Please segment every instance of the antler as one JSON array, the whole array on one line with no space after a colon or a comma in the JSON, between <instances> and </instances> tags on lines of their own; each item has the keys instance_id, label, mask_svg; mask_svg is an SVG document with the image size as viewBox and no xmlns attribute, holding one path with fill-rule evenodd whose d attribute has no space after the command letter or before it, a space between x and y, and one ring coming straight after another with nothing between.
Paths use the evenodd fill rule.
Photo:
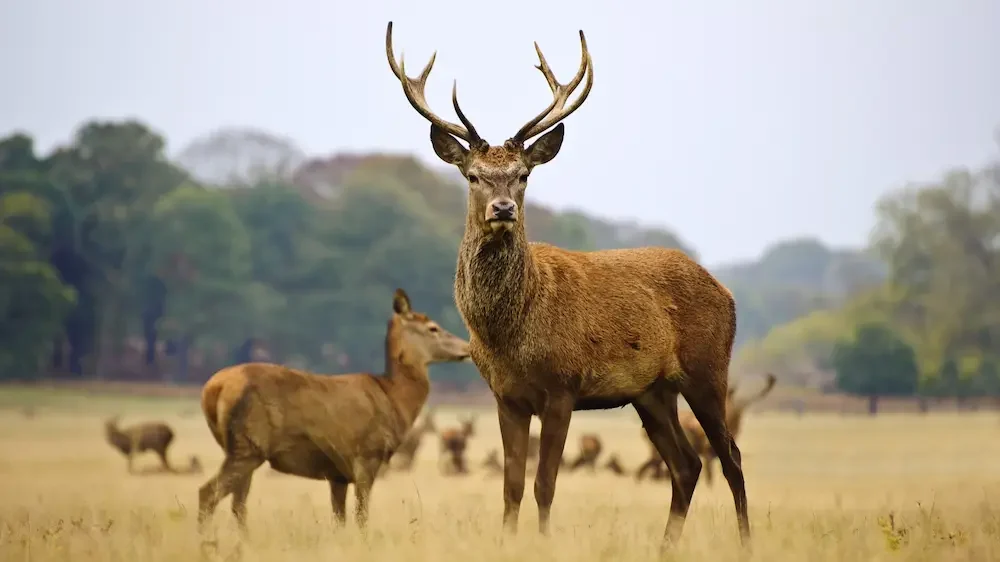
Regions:
<instances>
[{"instance_id":1,"label":"antler","mask_svg":"<svg viewBox=\"0 0 1000 562\"><path fill-rule=\"evenodd\" d=\"M457 80L453 85L452 100L455 111L464 126L447 121L434 114L430 109L426 101L424 91L427 79L431 71L436 58L436 50L416 80L405 75L404 57L402 53L398 65L395 59L392 43L392 21L387 25L386 42L386 53L391 68L396 77L400 80L406 98L414 109L433 124L453 135L467 141L473 147L483 144L483 141L472 124L465 116L459 105L457 97Z\"/></svg>"},{"instance_id":2,"label":"antler","mask_svg":"<svg viewBox=\"0 0 1000 562\"><path fill-rule=\"evenodd\" d=\"M579 70L572 80L567 84L560 84L554 75L537 43L534 44L541 64L535 66L542 72L554 96L552 103L543 111L523 126L510 140L517 144L521 144L525 141L545 131L567 117L580 107L590 93L593 83L593 68L584 33L581 29L579 32L582 49L582 58ZM584 91L569 107L564 109L565 104L569 97L578 86L586 73L587 77Z\"/></svg>"}]
</instances>

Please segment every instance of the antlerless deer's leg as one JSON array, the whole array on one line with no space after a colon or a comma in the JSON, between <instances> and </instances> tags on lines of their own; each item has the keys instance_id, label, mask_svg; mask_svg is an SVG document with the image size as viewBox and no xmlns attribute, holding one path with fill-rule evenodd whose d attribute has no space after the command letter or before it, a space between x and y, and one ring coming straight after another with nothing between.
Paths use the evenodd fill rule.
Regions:
<instances>
[{"instance_id":1,"label":"antlerless deer's leg","mask_svg":"<svg viewBox=\"0 0 1000 562\"><path fill-rule=\"evenodd\" d=\"M541 438L539 456L539 463L535 479L534 493L538 509L539 525L539 532L548 535L551 505L554 497L557 475L559 470L575 400L570 394L549 395L541 419Z\"/></svg>"},{"instance_id":2,"label":"antlerless deer's leg","mask_svg":"<svg viewBox=\"0 0 1000 562\"><path fill-rule=\"evenodd\" d=\"M256 457L237 457L229 456L223 462L218 473L203 485L199 490L199 506L198 521L199 531L203 533L206 529L208 521L220 501L229 494L236 491L235 487L246 478L248 479L257 468L264 462Z\"/></svg>"},{"instance_id":3,"label":"antlerless deer's leg","mask_svg":"<svg viewBox=\"0 0 1000 562\"><path fill-rule=\"evenodd\" d=\"M252 472L238 480L234 481L233 488L231 510L233 515L237 522L241 534L245 537L248 533L246 522L246 503L252 480Z\"/></svg>"},{"instance_id":4,"label":"antlerless deer's leg","mask_svg":"<svg viewBox=\"0 0 1000 562\"><path fill-rule=\"evenodd\" d=\"M354 483L355 487L355 518L358 526L363 532L367 527L369 512L369 501L371 492L376 475L381 463L370 461L365 461L357 460L354 467L355 475Z\"/></svg>"},{"instance_id":5,"label":"antlerless deer's leg","mask_svg":"<svg viewBox=\"0 0 1000 562\"><path fill-rule=\"evenodd\" d=\"M501 399L497 399L499 423L504 451L504 507L503 526L505 530L511 533L516 533L520 506L524 493L527 450L528 439L531 415L523 410Z\"/></svg>"},{"instance_id":6,"label":"antlerless deer's leg","mask_svg":"<svg viewBox=\"0 0 1000 562\"><path fill-rule=\"evenodd\" d=\"M331 499L335 523L337 527L343 527L346 522L346 500L348 483L331 479L329 482L331 490Z\"/></svg>"}]
</instances>

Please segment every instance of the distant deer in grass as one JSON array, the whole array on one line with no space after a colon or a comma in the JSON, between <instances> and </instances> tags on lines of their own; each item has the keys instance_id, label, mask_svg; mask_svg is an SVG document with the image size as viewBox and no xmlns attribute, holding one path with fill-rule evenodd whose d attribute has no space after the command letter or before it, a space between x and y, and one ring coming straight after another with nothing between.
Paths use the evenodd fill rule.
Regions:
<instances>
[{"instance_id":1,"label":"distant deer in grass","mask_svg":"<svg viewBox=\"0 0 1000 562\"><path fill-rule=\"evenodd\" d=\"M188 466L180 468L169 469L165 469L161 467L156 467L141 469L134 473L143 476L165 474L173 474L182 475L201 474L203 470L202 464L197 456L193 455L189 458Z\"/></svg>"},{"instance_id":2,"label":"distant deer in grass","mask_svg":"<svg viewBox=\"0 0 1000 562\"><path fill-rule=\"evenodd\" d=\"M433 434L437 432L434 420L434 411L428 411L424 416L422 422L414 425L407 433L402 442L393 455L390 464L398 470L405 471L411 471L418 451L424 437L429 434Z\"/></svg>"},{"instance_id":3,"label":"distant deer in grass","mask_svg":"<svg viewBox=\"0 0 1000 562\"><path fill-rule=\"evenodd\" d=\"M649 441L647 436L644 434L647 442L650 446L651 451L649 458L636 469L635 476L635 481L640 481L647 477L655 481L669 478L669 474L662 458L656 450L654 445Z\"/></svg>"},{"instance_id":4,"label":"distant deer in grass","mask_svg":"<svg viewBox=\"0 0 1000 562\"><path fill-rule=\"evenodd\" d=\"M496 449L491 449L485 458L481 465L481 467L487 471L488 475L499 475L503 474L504 470L502 462L499 456L499 451Z\"/></svg>"},{"instance_id":5,"label":"distant deer in grass","mask_svg":"<svg viewBox=\"0 0 1000 562\"><path fill-rule=\"evenodd\" d=\"M443 430L439 433L441 452L441 460L445 474L466 474L468 470L465 455L468 439L475 434L475 425L476 415L459 418L460 426L456 428L450 428Z\"/></svg>"},{"instance_id":6,"label":"distant deer in grass","mask_svg":"<svg viewBox=\"0 0 1000 562\"><path fill-rule=\"evenodd\" d=\"M528 437L526 459L526 469L528 473L534 473L537 468L539 458L540 442L541 442L540 435L536 433L530 433ZM563 459L560 466L566 466L565 459Z\"/></svg>"},{"instance_id":7,"label":"distant deer in grass","mask_svg":"<svg viewBox=\"0 0 1000 562\"><path fill-rule=\"evenodd\" d=\"M609 458L609 460L605 463L604 468L609 471L618 476L624 476L626 473L626 471L622 465L619 458L617 454L612 454Z\"/></svg>"},{"instance_id":8,"label":"distant deer in grass","mask_svg":"<svg viewBox=\"0 0 1000 562\"><path fill-rule=\"evenodd\" d=\"M211 432L226 456L217 474L199 489L199 527L202 531L221 498L233 494L232 511L240 527L245 532L246 501L253 472L266 461L278 472L329 482L335 522L341 527L346 521L345 503L349 483L355 486L357 526L366 528L370 493L379 470L399 446L425 404L430 388L428 366L434 363L466 360L469 356L468 343L443 329L426 315L413 311L405 291L397 288L385 339L386 373L381 375L359 373L325 377L269 363L247 363L226 368L213 375L203 387L201 406Z\"/></svg>"},{"instance_id":9,"label":"distant deer in grass","mask_svg":"<svg viewBox=\"0 0 1000 562\"><path fill-rule=\"evenodd\" d=\"M124 455L127 460L127 469L129 473L134 473L133 462L135 455L147 451L152 451L159 457L164 471L172 471L173 469L168 461L167 452L174 439L174 433L170 426L163 422L149 422L123 428L118 425L120 417L116 416L105 421L105 435L107 442Z\"/></svg>"},{"instance_id":10,"label":"distant deer in grass","mask_svg":"<svg viewBox=\"0 0 1000 562\"><path fill-rule=\"evenodd\" d=\"M489 473L498 475L503 474L504 470L503 463L500 459L498 450L492 448L481 466L486 469ZM531 457L529 457L529 461L526 466L526 474L534 474L537 468L536 463L530 462ZM566 466L566 463L564 459L560 466ZM537 461L537 448L535 458Z\"/></svg>"},{"instance_id":11,"label":"distant deer in grass","mask_svg":"<svg viewBox=\"0 0 1000 562\"><path fill-rule=\"evenodd\" d=\"M583 467L589 468L592 472L596 470L596 463L603 447L601 439L598 435L592 433L582 434L580 440L578 457L567 465L568 470L573 471Z\"/></svg>"},{"instance_id":12,"label":"distant deer in grass","mask_svg":"<svg viewBox=\"0 0 1000 562\"><path fill-rule=\"evenodd\" d=\"M653 442L675 476L669 517L664 534L665 543L673 543L681 534L702 464L695 450L683 437L676 400L680 393L692 407L720 459L734 499L741 538L749 543L750 531L741 455L724 421L728 370L736 326L736 308L732 293L699 264L679 250L655 247L587 252L568 251L541 242L528 243L525 232L524 197L531 170L554 159L562 144L566 127L560 122L579 108L593 86L593 65L582 30L580 36L583 54L579 70L568 84L559 84L536 43L540 69L553 95L553 102L501 145L493 146L483 139L459 107L455 88L451 99L461 125L442 119L429 108L423 92L435 58L414 78L407 77L404 64L394 59L391 21L386 31L386 53L389 64L411 106L430 123L430 143L440 159L457 167L468 182L467 212L455 278L455 301L469 331L471 356L496 398L504 452L504 528L515 532L525 484L527 442L532 414L541 418L540 458L534 486L540 533L547 534L556 480L573 411L633 405ZM565 102L586 76L584 92L567 106Z\"/></svg>"},{"instance_id":13,"label":"distant deer in grass","mask_svg":"<svg viewBox=\"0 0 1000 562\"><path fill-rule=\"evenodd\" d=\"M766 397L776 385L776 377L769 373L766 377L765 386L755 395L740 400L735 397L736 386L731 386L727 401L726 423L735 438L739 433L744 415L748 407ZM681 417L681 424L687 438L703 460L705 471L706 482L711 484L713 480L712 461L717 457L697 419L686 411ZM640 478L644 470L657 470L647 468L647 465L657 465L662 470L661 461L655 454L651 453L650 459L640 468L636 478ZM661 474L661 477L669 477L669 474Z\"/></svg>"}]
</instances>

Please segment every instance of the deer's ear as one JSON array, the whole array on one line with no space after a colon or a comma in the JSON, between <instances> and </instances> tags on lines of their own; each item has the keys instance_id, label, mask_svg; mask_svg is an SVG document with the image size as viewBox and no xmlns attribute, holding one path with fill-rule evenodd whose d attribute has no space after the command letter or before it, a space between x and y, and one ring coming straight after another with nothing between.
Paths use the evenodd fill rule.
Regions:
<instances>
[{"instance_id":1,"label":"deer's ear","mask_svg":"<svg viewBox=\"0 0 1000 562\"><path fill-rule=\"evenodd\" d=\"M398 314L405 314L411 311L410 301L408 296L403 289L397 288L394 295L393 306L394 311Z\"/></svg>"},{"instance_id":2,"label":"deer's ear","mask_svg":"<svg viewBox=\"0 0 1000 562\"><path fill-rule=\"evenodd\" d=\"M469 150L466 148L452 135L436 125L431 124L430 137L433 148L437 156L446 163L454 165L460 168L464 166Z\"/></svg>"},{"instance_id":3,"label":"deer's ear","mask_svg":"<svg viewBox=\"0 0 1000 562\"><path fill-rule=\"evenodd\" d=\"M544 164L550 161L558 154L564 139L564 124L560 123L557 126L542 136L525 150L525 154L531 167Z\"/></svg>"}]
</instances>

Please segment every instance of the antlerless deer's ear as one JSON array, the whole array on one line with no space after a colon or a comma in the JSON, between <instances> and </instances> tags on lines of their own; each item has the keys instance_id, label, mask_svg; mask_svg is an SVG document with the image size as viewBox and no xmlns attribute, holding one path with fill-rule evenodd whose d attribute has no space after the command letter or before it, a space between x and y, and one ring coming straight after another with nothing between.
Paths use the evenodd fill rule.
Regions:
<instances>
[{"instance_id":1,"label":"antlerless deer's ear","mask_svg":"<svg viewBox=\"0 0 1000 562\"><path fill-rule=\"evenodd\" d=\"M457 139L443 129L432 123L430 131L430 137L433 148L438 157L445 162L463 168L469 150L464 147Z\"/></svg>"},{"instance_id":2,"label":"antlerless deer's ear","mask_svg":"<svg viewBox=\"0 0 1000 562\"><path fill-rule=\"evenodd\" d=\"M394 295L393 306L395 313L400 314L405 314L410 312L411 308L410 301L408 296L403 289L397 288Z\"/></svg>"},{"instance_id":3,"label":"antlerless deer's ear","mask_svg":"<svg viewBox=\"0 0 1000 562\"><path fill-rule=\"evenodd\" d=\"M531 167L547 163L553 159L558 153L564 139L564 132L565 128L563 123L559 123L556 127L543 135L525 150L525 155Z\"/></svg>"}]
</instances>

